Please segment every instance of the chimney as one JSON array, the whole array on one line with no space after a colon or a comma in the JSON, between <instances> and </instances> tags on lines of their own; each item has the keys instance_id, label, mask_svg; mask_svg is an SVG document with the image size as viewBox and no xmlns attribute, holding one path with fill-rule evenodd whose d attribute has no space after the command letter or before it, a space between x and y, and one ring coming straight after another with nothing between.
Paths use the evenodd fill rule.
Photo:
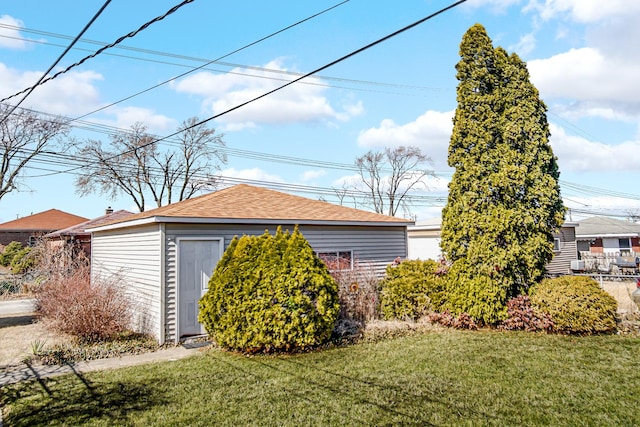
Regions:
<instances>
[{"instance_id":1,"label":"chimney","mask_svg":"<svg viewBox=\"0 0 640 427\"><path fill-rule=\"evenodd\" d=\"M105 214L107 215L113 213L114 211L111 206L110 206L105 209Z\"/></svg>"}]
</instances>

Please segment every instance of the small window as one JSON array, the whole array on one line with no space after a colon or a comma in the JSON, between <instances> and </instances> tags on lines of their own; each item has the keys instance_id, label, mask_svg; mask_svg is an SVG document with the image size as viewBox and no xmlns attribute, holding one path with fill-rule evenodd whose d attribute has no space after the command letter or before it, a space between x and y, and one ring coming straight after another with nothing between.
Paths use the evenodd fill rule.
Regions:
<instances>
[{"instance_id":1,"label":"small window","mask_svg":"<svg viewBox=\"0 0 640 427\"><path fill-rule=\"evenodd\" d=\"M29 247L33 247L36 246L37 242L37 238L34 236L30 236L28 241L28 245Z\"/></svg>"},{"instance_id":2,"label":"small window","mask_svg":"<svg viewBox=\"0 0 640 427\"><path fill-rule=\"evenodd\" d=\"M628 238L620 238L619 241L619 249L622 250L630 250L631 248L630 239Z\"/></svg>"},{"instance_id":3,"label":"small window","mask_svg":"<svg viewBox=\"0 0 640 427\"><path fill-rule=\"evenodd\" d=\"M326 264L329 270L337 271L340 270L350 270L353 268L353 264L352 251L333 251L329 252L318 252L317 254L320 259Z\"/></svg>"},{"instance_id":4,"label":"small window","mask_svg":"<svg viewBox=\"0 0 640 427\"><path fill-rule=\"evenodd\" d=\"M554 238L553 247L553 251L555 252L559 252L561 251L560 240L559 238Z\"/></svg>"}]
</instances>

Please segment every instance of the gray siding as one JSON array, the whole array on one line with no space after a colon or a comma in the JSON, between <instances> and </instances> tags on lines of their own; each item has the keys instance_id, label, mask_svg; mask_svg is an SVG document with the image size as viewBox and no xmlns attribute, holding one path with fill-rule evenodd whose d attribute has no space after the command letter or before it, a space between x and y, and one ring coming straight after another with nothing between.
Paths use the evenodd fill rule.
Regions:
<instances>
[{"instance_id":1,"label":"gray siding","mask_svg":"<svg viewBox=\"0 0 640 427\"><path fill-rule=\"evenodd\" d=\"M338 251L353 251L354 260L371 263L381 271L397 257L407 258L407 240L404 226L375 227L333 226L299 226L300 230L315 251L319 252ZM208 225L186 224L166 224L165 233L165 321L164 330L166 342L175 341L177 337L177 309L176 305L177 285L177 237L223 237L225 251L234 236L251 235L262 235L267 228L271 234L275 233L277 226L273 225L220 224ZM284 230L294 231L294 224L281 224Z\"/></svg>"},{"instance_id":2,"label":"gray siding","mask_svg":"<svg viewBox=\"0 0 640 427\"><path fill-rule=\"evenodd\" d=\"M551 262L547 266L547 270L548 274L554 276L568 274L571 272L571 260L577 259L577 245L575 235L575 227L562 227L559 233L553 235L554 237L560 239L560 252L556 252Z\"/></svg>"},{"instance_id":3,"label":"gray siding","mask_svg":"<svg viewBox=\"0 0 640 427\"><path fill-rule=\"evenodd\" d=\"M109 231L95 232L92 237L92 276L94 280L101 276L106 277L118 275L135 305L133 323L134 330L151 333L163 342L161 331L161 272L162 268L161 251L161 230L158 224L153 225Z\"/></svg>"}]
</instances>

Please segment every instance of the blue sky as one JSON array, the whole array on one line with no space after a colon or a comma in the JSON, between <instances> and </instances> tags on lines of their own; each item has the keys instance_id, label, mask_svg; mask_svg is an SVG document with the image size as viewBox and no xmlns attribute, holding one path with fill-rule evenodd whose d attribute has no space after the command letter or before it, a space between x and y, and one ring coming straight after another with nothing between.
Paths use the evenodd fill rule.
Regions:
<instances>
[{"instance_id":1,"label":"blue sky","mask_svg":"<svg viewBox=\"0 0 640 427\"><path fill-rule=\"evenodd\" d=\"M321 161L348 165L367 151L402 145L418 145L431 159L438 178L427 181L429 189L411 211L418 220L438 216L452 171L445 164L455 102L455 69L461 37L472 24L482 23L495 44L526 59L532 80L549 108L551 143L560 165L562 194L574 220L593 214L623 215L640 212L640 25L640 3L622 0L471 0L410 30L321 72L317 75L210 122L223 135L231 154L220 173L229 178L330 189L352 179L355 171L324 167ZM73 137L108 140L108 134L95 131L106 126L125 129L137 121L146 124L151 132L161 136L171 134L182 121L193 116L208 118L277 86L297 73L307 73L447 6L452 2L423 0L379 1L351 0L322 15L175 81L83 118L91 125L73 129ZM291 0L216 2L196 0L119 45L35 90L21 106L76 118L167 80L337 4L340 0L305 2ZM105 2L101 1L3 2L0 8L0 98L32 86ZM102 215L106 207L134 210L132 201L123 196L112 200L98 194L81 198L75 193L74 176L60 167L40 163L26 169L20 190L0 199L0 222L54 208L90 218ZM129 2L113 0L80 41L62 60L55 71L63 69L102 46L89 41L110 43L173 7L179 1ZM288 163L260 160L234 150L313 160ZM315 199L320 194L304 193Z\"/></svg>"}]
</instances>

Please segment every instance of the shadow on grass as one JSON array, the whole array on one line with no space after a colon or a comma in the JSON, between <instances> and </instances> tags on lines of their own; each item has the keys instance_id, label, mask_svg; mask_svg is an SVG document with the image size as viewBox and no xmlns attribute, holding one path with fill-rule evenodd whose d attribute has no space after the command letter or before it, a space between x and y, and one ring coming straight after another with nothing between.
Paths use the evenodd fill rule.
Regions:
<instances>
[{"instance_id":1,"label":"shadow on grass","mask_svg":"<svg viewBox=\"0 0 640 427\"><path fill-rule=\"evenodd\" d=\"M36 319L34 314L27 315L20 315L8 317L4 317L0 318L0 328L4 328L8 327L29 325L35 322Z\"/></svg>"},{"instance_id":2,"label":"shadow on grass","mask_svg":"<svg viewBox=\"0 0 640 427\"><path fill-rule=\"evenodd\" d=\"M124 425L133 413L168 404L168 399L151 385L135 382L93 383L71 365L68 365L73 373L64 377L40 378L30 382L22 383L1 391L0 402L5 406L12 406L5 418L6 424L13 426L26 426L49 425L53 422L62 425L79 425L95 419L103 419L113 425ZM42 394L48 396L43 399Z\"/></svg>"}]
</instances>

